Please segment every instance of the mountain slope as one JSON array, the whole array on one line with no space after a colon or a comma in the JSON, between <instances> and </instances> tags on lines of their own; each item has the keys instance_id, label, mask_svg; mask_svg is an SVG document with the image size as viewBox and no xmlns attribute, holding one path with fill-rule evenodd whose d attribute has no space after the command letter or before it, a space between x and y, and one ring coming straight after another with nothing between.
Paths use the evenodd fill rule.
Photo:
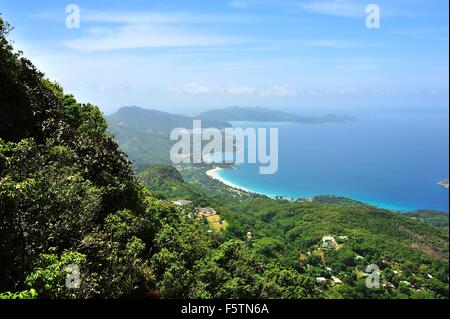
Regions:
<instances>
[{"instance_id":1,"label":"mountain slope","mask_svg":"<svg viewBox=\"0 0 450 319\"><path fill-rule=\"evenodd\" d=\"M325 296L332 298L428 298L441 297L448 298L448 264L449 246L448 227L434 227L413 218L415 214L403 215L342 198L322 196L315 198L313 202L277 200L253 194L243 195L232 191L224 192L225 186L214 180L204 180L205 169L186 168L181 171L186 181L172 179L167 183L159 183L160 179L152 174L143 173L140 177L144 184L160 197L169 200L191 200L197 205L213 207L229 225L224 236L235 239L247 238L250 231L249 246L255 256L265 264L276 263L288 269L293 269L311 278L324 277L327 281L322 287ZM381 270L381 289L366 289L364 275L367 265L377 265ZM444 218L441 213L425 212L417 212L424 219ZM323 238L332 237L336 242L336 247L323 247ZM162 169L158 165L157 169L162 172L171 171L170 168ZM335 285L333 277L337 278L343 283ZM156 172L153 167L148 172Z\"/></svg>"},{"instance_id":2,"label":"mountain slope","mask_svg":"<svg viewBox=\"0 0 450 319\"><path fill-rule=\"evenodd\" d=\"M343 123L351 121L355 121L355 118L347 116L339 116L331 114L321 117L309 117L301 116L280 111L274 111L267 108L257 107L232 107L228 108L207 111L200 114L196 117L203 119L222 121L250 121L273 122L289 122L311 124L336 123Z\"/></svg>"},{"instance_id":3,"label":"mountain slope","mask_svg":"<svg viewBox=\"0 0 450 319\"><path fill-rule=\"evenodd\" d=\"M134 162L134 166L138 171L154 163L170 163L169 153L174 142L170 141L170 134L173 129L178 128L192 129L194 118L182 115L175 115L155 110L144 109L139 107L124 107L120 109L115 113L106 117L109 124L109 130L113 133L121 148L129 157ZM201 122L203 127L210 127L223 128L231 126L227 121L205 120Z\"/></svg>"},{"instance_id":4,"label":"mountain slope","mask_svg":"<svg viewBox=\"0 0 450 319\"><path fill-rule=\"evenodd\" d=\"M122 128L133 127L140 130L147 131L154 131L152 132L168 135L175 128L184 128L191 129L192 127L194 118L183 115L176 115L160 111L140 108L140 107L133 106L131 107L125 107L121 108L115 113L106 117L109 123ZM227 121L213 120L206 120L203 124L202 122L203 127L212 127L221 128L230 127L230 125Z\"/></svg>"},{"instance_id":5,"label":"mountain slope","mask_svg":"<svg viewBox=\"0 0 450 319\"><path fill-rule=\"evenodd\" d=\"M207 222L188 208L179 208L168 202L157 200L137 179L125 154L118 150L118 146L108 131L106 121L96 105L78 103L74 97L65 93L60 86L45 79L29 60L14 52L6 38L9 29L0 16L0 114L5 115L5 122L0 123L0 287L0 298L266 298L448 298L448 229L434 227L409 218L372 207L342 200L336 205L330 200L320 200L327 204L292 202L234 193L211 179L206 186L187 182L175 168L162 165L152 166L141 175L142 181L162 198L195 197L196 204L214 206L229 225L226 231L211 232ZM377 289L366 289L364 274L367 264L379 264L384 285ZM323 236L335 236L340 244L332 249L323 247ZM205 172L200 168L198 176L189 170L193 180L205 179ZM332 276L342 278L342 283L336 283ZM317 282L323 276L327 283Z\"/></svg>"},{"instance_id":6,"label":"mountain slope","mask_svg":"<svg viewBox=\"0 0 450 319\"><path fill-rule=\"evenodd\" d=\"M204 271L201 266L213 251L219 253L203 225L187 219L175 206L155 200L138 182L124 153L120 152L114 140L107 131L107 122L95 105L78 103L74 97L64 93L61 87L46 80L30 61L14 51L6 38L10 27L0 18L0 111L3 120L0 124L0 270L0 299L23 298L158 298L209 297L201 288L209 283L191 275L193 268ZM244 247L237 241L233 247L241 247L239 254L245 255ZM173 281L174 275L180 281Z\"/></svg>"}]
</instances>

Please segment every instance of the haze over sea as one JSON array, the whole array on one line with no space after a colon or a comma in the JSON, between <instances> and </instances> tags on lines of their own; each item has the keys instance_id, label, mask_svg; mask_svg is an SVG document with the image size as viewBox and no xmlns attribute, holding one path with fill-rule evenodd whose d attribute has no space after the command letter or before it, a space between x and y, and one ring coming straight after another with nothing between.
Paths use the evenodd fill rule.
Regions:
<instances>
[{"instance_id":1,"label":"haze over sea","mask_svg":"<svg viewBox=\"0 0 450 319\"><path fill-rule=\"evenodd\" d=\"M259 175L259 165L251 164L243 164L232 170L224 170L217 173L218 177L227 182L251 191L272 196L283 196L287 198L306 198L318 195L333 195L346 197L387 209L406 211L425 209L439 210L449 212L449 191L437 184L449 176L449 127L447 110L437 112L407 112L367 113L358 115L358 121L344 124L325 124L317 125L286 123L234 122L235 127L279 127L279 171L274 175Z\"/></svg>"}]
</instances>

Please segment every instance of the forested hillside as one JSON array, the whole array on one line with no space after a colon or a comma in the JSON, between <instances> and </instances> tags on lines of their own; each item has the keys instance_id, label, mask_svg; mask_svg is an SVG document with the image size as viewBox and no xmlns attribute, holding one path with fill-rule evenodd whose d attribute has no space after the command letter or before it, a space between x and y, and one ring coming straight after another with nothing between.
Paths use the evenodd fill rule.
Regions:
<instances>
[{"instance_id":1,"label":"forested hillside","mask_svg":"<svg viewBox=\"0 0 450 319\"><path fill-rule=\"evenodd\" d=\"M61 87L48 81L29 60L13 50L6 38L11 28L0 19L0 104L2 119L0 126L0 270L0 298L119 298L123 297L176 298L309 297L319 296L313 285L313 279L289 270L284 271L276 266L265 266L251 254L244 240L225 239L208 231L209 227L200 220L189 218L183 210L169 203L156 200L136 179L125 154L119 151L113 138L107 131L106 121L95 105L78 103L74 97L64 93ZM281 276L286 277L284 281L277 280Z\"/></svg>"},{"instance_id":2,"label":"forested hillside","mask_svg":"<svg viewBox=\"0 0 450 319\"><path fill-rule=\"evenodd\" d=\"M117 149L117 144L107 130L107 123L95 105L78 103L74 97L64 93L61 87L48 81L29 60L13 50L6 38L10 29L9 25L0 20L0 182L0 290L2 298L44 298L189 297L208 297L201 279L202 266L211 258L210 249L216 246L203 228L189 220L175 207L154 199L135 178L126 155ZM67 270L74 266L79 267L80 285L74 289L66 286ZM245 249L241 242L231 242L214 252L218 255L231 248L237 255ZM200 287L186 290L186 285L193 285L193 268L197 268L195 283Z\"/></svg>"},{"instance_id":3,"label":"forested hillside","mask_svg":"<svg viewBox=\"0 0 450 319\"><path fill-rule=\"evenodd\" d=\"M0 270L0 298L333 298L448 298L448 228L438 228L404 216L353 202L326 200L315 202L285 201L232 191L210 180L200 183L205 176L203 168L188 168L180 173L172 167L161 165L150 167L137 179L125 154L121 152L97 106L79 103L74 96L65 93L58 84L50 82L30 61L14 50L6 38L11 28L0 18ZM379 265L382 273L382 285L375 290L365 287L365 267L372 263ZM227 227L212 230L210 223L200 214L207 205L215 211ZM192 200L191 204L178 206L170 201ZM324 237L334 238L324 246Z\"/></svg>"},{"instance_id":4,"label":"forested hillside","mask_svg":"<svg viewBox=\"0 0 450 319\"><path fill-rule=\"evenodd\" d=\"M276 265L305 276L314 282L317 296L333 298L425 298L448 297L448 248L449 244L448 229L448 214L440 212L395 213L343 198L324 196L317 197L312 200L302 199L291 201L280 198L275 199L239 191L226 191L227 187L217 181L206 178L205 172L208 168L187 168L180 170L186 181L180 181L179 176L169 179L164 183L159 183L155 173L165 174L170 170L174 177L177 171L173 168L154 165L141 174L142 182L159 197L168 200L191 200L193 205L184 209L189 211L195 206L213 207L227 224L227 229L221 233L223 239L247 239L247 245L252 254L265 265ZM365 284L367 266L373 264L379 266L381 273L381 289L366 289ZM324 283L317 285L317 278L325 278ZM324 245L324 240L331 242Z\"/></svg>"},{"instance_id":5,"label":"forested hillside","mask_svg":"<svg viewBox=\"0 0 450 319\"><path fill-rule=\"evenodd\" d=\"M178 128L192 129L193 122L194 118L182 115L176 115L155 110L145 109L136 106L132 107L123 107L113 114L106 117L109 124L109 129L114 135L122 150L127 153L130 158L134 163L134 167L138 170L142 170L152 164L157 163L170 163L170 157L169 157L171 146L176 142L170 141L170 134L173 129ZM228 122L205 119L202 119L202 127L208 127L223 128L231 126Z\"/></svg>"}]
</instances>

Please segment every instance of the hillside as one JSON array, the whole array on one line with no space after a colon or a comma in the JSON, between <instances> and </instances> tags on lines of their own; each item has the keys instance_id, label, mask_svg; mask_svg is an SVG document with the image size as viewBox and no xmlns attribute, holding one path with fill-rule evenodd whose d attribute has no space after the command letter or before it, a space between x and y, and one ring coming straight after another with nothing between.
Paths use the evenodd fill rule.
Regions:
<instances>
[{"instance_id":1,"label":"hillside","mask_svg":"<svg viewBox=\"0 0 450 319\"><path fill-rule=\"evenodd\" d=\"M176 115L155 110L145 109L134 106L132 107L124 107L120 109L115 113L105 118L109 124L109 129L113 134L120 146L121 150L128 154L129 158L134 162L134 167L139 171L152 164L157 163L170 163L169 153L173 143L169 138L171 131L176 128L183 128L192 129L193 122L194 118L182 115ZM229 123L225 121L205 120L201 123L203 127L212 127L221 128L230 127Z\"/></svg>"},{"instance_id":2,"label":"hillside","mask_svg":"<svg viewBox=\"0 0 450 319\"><path fill-rule=\"evenodd\" d=\"M240 262L229 265L229 260L222 260L221 265L230 278L238 279L241 270L249 271L253 261L240 241L221 242L218 246L208 234L206 226L188 218L175 206L157 200L138 182L124 153L118 151L118 146L107 130L107 123L95 105L78 103L73 96L65 93L59 85L49 82L33 65L30 61L15 51L6 38L11 28L0 18L0 104L2 119L0 123L0 270L0 299L59 298L173 298L194 297L211 298L219 295L211 294L206 287L212 282L204 275L208 270L207 265L212 257L219 258L231 248ZM221 297L236 297L245 295L230 288L221 292ZM260 296L256 288L250 296Z\"/></svg>"},{"instance_id":3,"label":"hillside","mask_svg":"<svg viewBox=\"0 0 450 319\"><path fill-rule=\"evenodd\" d=\"M200 114L196 117L203 119L221 121L250 121L273 122L288 122L310 124L339 123L343 123L356 120L355 118L347 116L340 116L331 114L320 117L311 117L301 116L280 111L274 111L267 108L257 107L231 107L229 108L219 109L207 111Z\"/></svg>"},{"instance_id":4,"label":"hillside","mask_svg":"<svg viewBox=\"0 0 450 319\"><path fill-rule=\"evenodd\" d=\"M121 150L128 154L129 158L134 162L134 169L141 170L151 164L158 163L170 163L169 155L172 143L169 138L171 131L176 128L192 128L194 118L182 115L176 115L155 110L145 109L134 106L132 107L124 107L120 109L115 113L106 117L109 125L109 129L113 134L120 146ZM206 120L201 124L207 127L215 127L219 128L230 127L229 123L225 121Z\"/></svg>"},{"instance_id":5,"label":"hillside","mask_svg":"<svg viewBox=\"0 0 450 319\"><path fill-rule=\"evenodd\" d=\"M6 37L10 28L0 19L0 107L3 120L0 124L0 267L2 271L0 280L0 298L114 298L149 294L157 285L146 258L158 252L155 241L164 221L177 217L176 210L164 206L150 195L136 180L125 154L119 151L114 140L107 132L107 123L95 105L78 103L74 97L64 93L61 87L45 79L43 74L36 69L31 62L13 50ZM67 269L71 264L75 272L83 274L77 290L66 286Z\"/></svg>"},{"instance_id":6,"label":"hillside","mask_svg":"<svg viewBox=\"0 0 450 319\"><path fill-rule=\"evenodd\" d=\"M181 171L185 181L173 180L167 184L156 184L148 174L141 174L142 182L159 196L168 200L191 200L196 205L212 207L227 221L228 227L223 237L233 239L246 239L251 232L250 248L255 256L266 264L275 263L290 270L305 274L309 278L326 277L326 283L322 288L323 295L332 298L431 298L435 296L448 297L448 262L449 246L448 227L443 224L445 217L448 224L448 215L437 212L418 212L405 215L369 206L365 204L342 198L322 196L315 198L312 202L300 200L292 201L271 199L263 196L226 191L227 187L214 180L204 179L206 168L186 168ZM383 289L369 291L364 288L364 274L368 264L377 264L382 270ZM336 247L331 249L323 247L322 240L327 237L332 237L336 242ZM333 283L333 277L339 279L343 284Z\"/></svg>"},{"instance_id":7,"label":"hillside","mask_svg":"<svg viewBox=\"0 0 450 319\"><path fill-rule=\"evenodd\" d=\"M161 164L150 166L138 177L133 173L131 164L109 131L107 122L97 106L80 103L56 83L50 82L30 61L14 50L6 38L11 28L0 19L0 185L0 299L41 299L187 298L448 298L448 228L432 226L409 217L343 199L322 198L316 202L275 200L261 196L234 191L205 176L205 167L185 167L181 172L172 167ZM375 289L365 287L366 265L377 264L381 272L381 286ZM213 231L209 222L199 211L215 211L226 226ZM192 205L178 206L171 201L180 199L191 200Z\"/></svg>"},{"instance_id":8,"label":"hillside","mask_svg":"<svg viewBox=\"0 0 450 319\"><path fill-rule=\"evenodd\" d=\"M141 108L136 106L126 107L121 108L115 113L105 118L111 123L113 127L118 128L132 128L148 132L151 132L159 134L169 135L174 128L187 128L191 130L194 118L183 115L177 115L155 110ZM227 121L215 120L206 120L201 124L205 127L210 127L221 128L230 127L230 125Z\"/></svg>"}]
</instances>

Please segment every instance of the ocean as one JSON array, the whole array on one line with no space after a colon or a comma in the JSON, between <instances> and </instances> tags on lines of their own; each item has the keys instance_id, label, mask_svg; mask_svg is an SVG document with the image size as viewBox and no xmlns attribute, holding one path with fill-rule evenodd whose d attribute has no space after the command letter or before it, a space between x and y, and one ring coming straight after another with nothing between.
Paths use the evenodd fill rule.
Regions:
<instances>
[{"instance_id":1,"label":"ocean","mask_svg":"<svg viewBox=\"0 0 450 319\"><path fill-rule=\"evenodd\" d=\"M279 127L279 169L275 175L259 175L259 164L240 164L235 169L218 171L216 175L225 182L257 193L288 198L307 198L319 195L329 195L342 196L383 208L401 211L410 211L422 209L449 211L449 191L437 183L449 177L449 129L448 112L427 113L423 112L392 112L384 114L368 113L357 116L359 121L340 124L304 124L284 123L232 122L235 127Z\"/></svg>"}]
</instances>

